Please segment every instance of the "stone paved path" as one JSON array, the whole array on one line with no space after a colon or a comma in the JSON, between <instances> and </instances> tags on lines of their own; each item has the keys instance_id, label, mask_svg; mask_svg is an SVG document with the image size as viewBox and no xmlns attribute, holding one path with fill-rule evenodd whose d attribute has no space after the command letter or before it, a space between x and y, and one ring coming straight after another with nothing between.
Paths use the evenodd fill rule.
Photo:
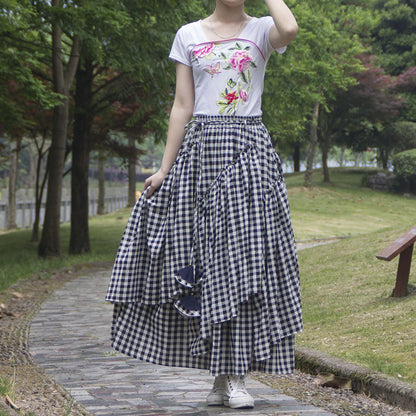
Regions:
<instances>
[{"instance_id":1,"label":"stone paved path","mask_svg":"<svg viewBox=\"0 0 416 416\"><path fill-rule=\"evenodd\" d=\"M259 382L249 379L247 383L248 388L255 398L255 408L251 410L234 410L222 407L206 407L205 398L212 385L213 378L205 371L190 369L164 367L145 363L114 352L109 344L109 331L111 319L112 306L103 301L109 278L109 271L97 273L93 276L86 274L70 282L55 292L53 297L42 305L41 309L32 321L30 339L30 350L35 362L45 369L57 382L70 391L75 400L93 414L105 416L133 415L140 416L174 415L199 416L229 416L247 414L255 416L333 416L333 414L315 407L302 403Z\"/></svg>"}]
</instances>

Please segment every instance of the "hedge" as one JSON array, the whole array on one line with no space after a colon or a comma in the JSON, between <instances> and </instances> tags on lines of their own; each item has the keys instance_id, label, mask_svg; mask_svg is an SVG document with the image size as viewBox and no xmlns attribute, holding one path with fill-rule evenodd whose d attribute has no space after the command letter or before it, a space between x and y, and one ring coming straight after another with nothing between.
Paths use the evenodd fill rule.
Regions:
<instances>
[{"instance_id":1,"label":"hedge","mask_svg":"<svg viewBox=\"0 0 416 416\"><path fill-rule=\"evenodd\" d=\"M416 149L413 149L405 151L396 154L393 158L394 173L398 179L399 183L400 190L403 190L412 192L416 192Z\"/></svg>"}]
</instances>

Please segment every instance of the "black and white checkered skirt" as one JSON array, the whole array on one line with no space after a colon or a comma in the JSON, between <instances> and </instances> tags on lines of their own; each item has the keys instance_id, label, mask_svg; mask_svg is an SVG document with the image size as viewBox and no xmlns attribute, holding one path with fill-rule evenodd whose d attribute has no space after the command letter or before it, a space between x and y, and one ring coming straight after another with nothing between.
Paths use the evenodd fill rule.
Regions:
<instances>
[{"instance_id":1,"label":"black and white checkered skirt","mask_svg":"<svg viewBox=\"0 0 416 416\"><path fill-rule=\"evenodd\" d=\"M120 245L107 294L106 300L115 303L111 335L114 349L134 357L163 365L208 368L212 375L227 374L244 374L253 369L277 374L292 372L294 365L294 335L302 330L302 324L297 255L280 161L274 150L268 133L259 117L198 116L188 125L184 141L175 162L160 188L149 198L143 193L132 212ZM203 273L197 292L186 287L177 280L177 272L190 264ZM180 315L173 304L189 294L196 297L200 306L199 318L191 318Z\"/></svg>"}]
</instances>

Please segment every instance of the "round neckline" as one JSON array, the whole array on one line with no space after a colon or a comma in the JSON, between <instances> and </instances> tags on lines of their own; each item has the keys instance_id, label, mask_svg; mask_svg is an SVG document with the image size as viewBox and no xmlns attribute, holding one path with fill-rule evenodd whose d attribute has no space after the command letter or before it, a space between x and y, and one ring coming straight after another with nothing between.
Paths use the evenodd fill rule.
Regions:
<instances>
[{"instance_id":1,"label":"round neckline","mask_svg":"<svg viewBox=\"0 0 416 416\"><path fill-rule=\"evenodd\" d=\"M231 38L222 39L214 40L209 39L203 27L202 26L202 19L198 20L198 26L202 36L203 42L201 43L215 43L226 42L232 40L238 39L242 39L242 36L247 29L253 20L257 19L253 16L251 16L249 20L240 32L240 33L235 36Z\"/></svg>"}]
</instances>

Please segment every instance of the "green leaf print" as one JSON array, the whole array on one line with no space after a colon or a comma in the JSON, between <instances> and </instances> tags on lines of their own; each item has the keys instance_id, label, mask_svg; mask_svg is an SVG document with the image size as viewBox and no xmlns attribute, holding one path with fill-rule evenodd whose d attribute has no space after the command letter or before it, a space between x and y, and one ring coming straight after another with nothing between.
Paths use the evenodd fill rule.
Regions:
<instances>
[{"instance_id":1,"label":"green leaf print","mask_svg":"<svg viewBox=\"0 0 416 416\"><path fill-rule=\"evenodd\" d=\"M241 76L244 82L247 83L248 83L248 81L245 73L243 72L241 72Z\"/></svg>"}]
</instances>

